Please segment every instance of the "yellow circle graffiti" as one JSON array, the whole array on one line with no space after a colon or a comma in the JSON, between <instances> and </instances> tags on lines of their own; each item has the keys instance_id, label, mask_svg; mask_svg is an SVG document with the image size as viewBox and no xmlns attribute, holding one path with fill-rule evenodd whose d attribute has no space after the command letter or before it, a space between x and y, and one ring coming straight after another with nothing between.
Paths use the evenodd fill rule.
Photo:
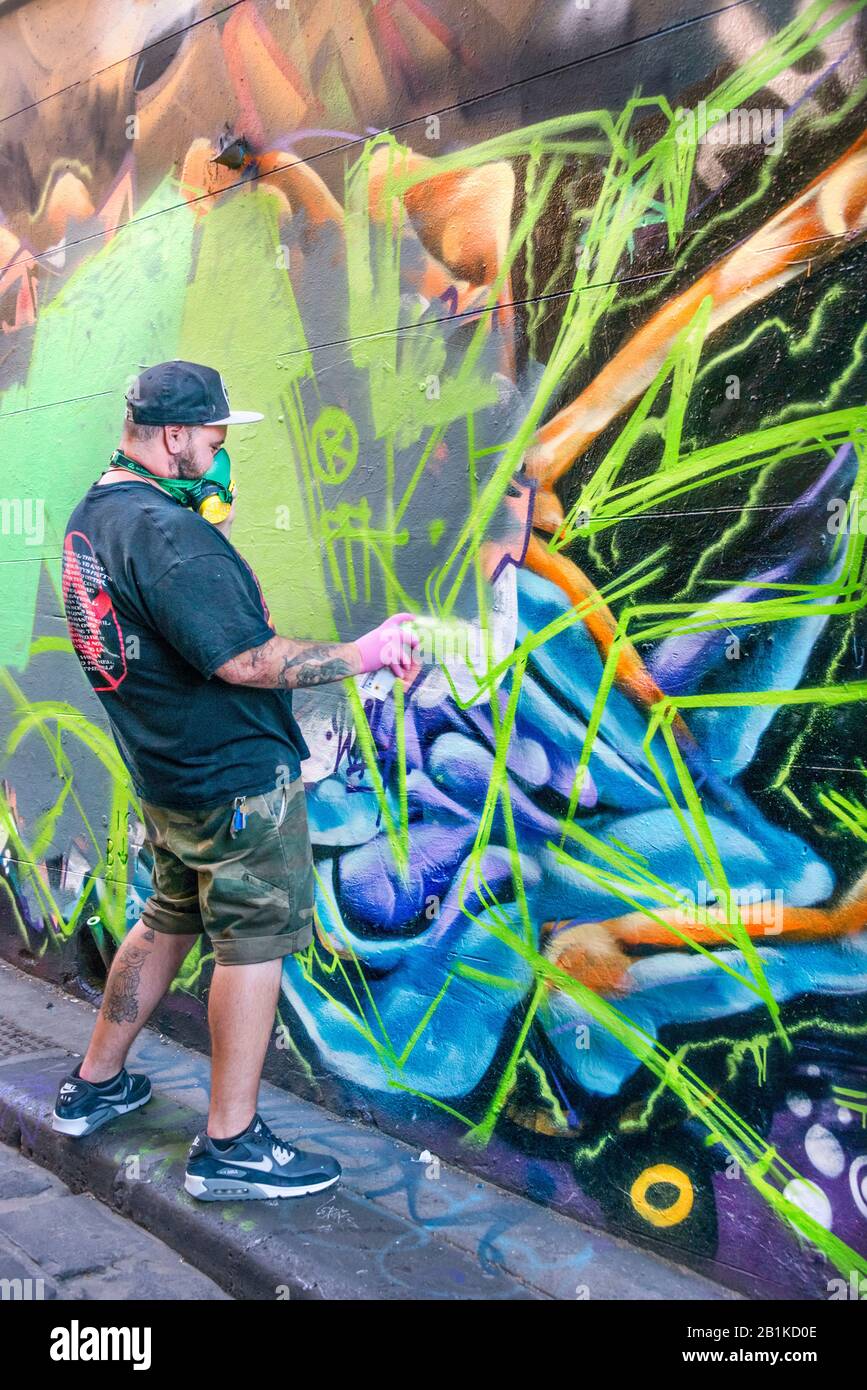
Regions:
<instances>
[{"instance_id":1,"label":"yellow circle graffiti","mask_svg":"<svg viewBox=\"0 0 867 1390\"><path fill-rule=\"evenodd\" d=\"M312 429L311 440L314 465L319 476L325 482L332 485L340 483L346 479L356 465L358 454L358 433L354 421L346 412L335 406L325 406L321 412Z\"/></svg>"},{"instance_id":2,"label":"yellow circle graffiti","mask_svg":"<svg viewBox=\"0 0 867 1390\"><path fill-rule=\"evenodd\" d=\"M630 1196L636 1211L655 1227L667 1227L679 1224L690 1214L694 1200L694 1189L688 1176L681 1170L666 1164L658 1164L645 1169L634 1182L630 1191ZM657 1183L667 1183L677 1188L677 1197L666 1207L652 1205L647 1196L649 1189Z\"/></svg>"}]
</instances>

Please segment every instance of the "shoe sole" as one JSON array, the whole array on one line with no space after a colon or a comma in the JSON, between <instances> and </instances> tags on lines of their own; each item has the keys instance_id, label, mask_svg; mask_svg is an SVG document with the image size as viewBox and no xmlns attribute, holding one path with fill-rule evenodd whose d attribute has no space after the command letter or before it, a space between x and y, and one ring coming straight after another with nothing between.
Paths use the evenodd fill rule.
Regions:
<instances>
[{"instance_id":1,"label":"shoe sole","mask_svg":"<svg viewBox=\"0 0 867 1390\"><path fill-rule=\"evenodd\" d=\"M186 1172L184 1187L189 1194L199 1200L246 1200L294 1197L298 1197L315 1193L330 1187L340 1180L340 1174L321 1182L290 1188L257 1183L246 1183L241 1180L225 1179L207 1179Z\"/></svg>"},{"instance_id":2,"label":"shoe sole","mask_svg":"<svg viewBox=\"0 0 867 1390\"><path fill-rule=\"evenodd\" d=\"M152 1090L148 1095L130 1104L112 1106L110 1110L102 1116L94 1121L91 1117L80 1117L72 1119L59 1116L55 1110L52 1114L52 1130L72 1137L85 1137L112 1120L139 1108L148 1102L152 1097Z\"/></svg>"}]
</instances>

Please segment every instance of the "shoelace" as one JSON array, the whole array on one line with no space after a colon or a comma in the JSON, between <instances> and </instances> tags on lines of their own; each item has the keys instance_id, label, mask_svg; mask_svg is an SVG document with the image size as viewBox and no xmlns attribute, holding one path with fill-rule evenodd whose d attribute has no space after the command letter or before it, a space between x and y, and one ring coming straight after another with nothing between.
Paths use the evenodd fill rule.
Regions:
<instances>
[{"instance_id":1,"label":"shoelace","mask_svg":"<svg viewBox=\"0 0 867 1390\"><path fill-rule=\"evenodd\" d=\"M273 1155L281 1164L289 1161L293 1155L294 1150L286 1146L264 1121L261 1121L262 1127L262 1133L266 1140L271 1146Z\"/></svg>"}]
</instances>

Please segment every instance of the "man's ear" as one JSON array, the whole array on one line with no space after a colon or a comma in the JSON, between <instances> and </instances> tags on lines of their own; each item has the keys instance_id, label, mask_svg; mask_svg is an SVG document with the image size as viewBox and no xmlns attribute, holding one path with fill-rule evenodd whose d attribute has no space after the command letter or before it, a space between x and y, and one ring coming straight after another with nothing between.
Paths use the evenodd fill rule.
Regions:
<instances>
[{"instance_id":1,"label":"man's ear","mask_svg":"<svg viewBox=\"0 0 867 1390\"><path fill-rule=\"evenodd\" d=\"M172 455L180 453L185 449L187 442L188 426L170 424L163 426L165 446Z\"/></svg>"}]
</instances>

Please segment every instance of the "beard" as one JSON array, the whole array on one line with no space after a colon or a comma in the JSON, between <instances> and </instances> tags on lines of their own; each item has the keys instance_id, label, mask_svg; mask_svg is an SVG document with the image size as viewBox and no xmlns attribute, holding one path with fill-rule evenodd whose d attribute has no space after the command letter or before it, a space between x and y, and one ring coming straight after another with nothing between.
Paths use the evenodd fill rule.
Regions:
<instances>
[{"instance_id":1,"label":"beard","mask_svg":"<svg viewBox=\"0 0 867 1390\"><path fill-rule=\"evenodd\" d=\"M190 451L173 455L173 468L171 476L184 480L196 480L202 476L201 465L196 463Z\"/></svg>"},{"instance_id":2,"label":"beard","mask_svg":"<svg viewBox=\"0 0 867 1390\"><path fill-rule=\"evenodd\" d=\"M195 463L190 454L185 453L174 456L176 468L174 476L180 479L187 480L193 480L199 478L201 475L199 468Z\"/></svg>"}]
</instances>

